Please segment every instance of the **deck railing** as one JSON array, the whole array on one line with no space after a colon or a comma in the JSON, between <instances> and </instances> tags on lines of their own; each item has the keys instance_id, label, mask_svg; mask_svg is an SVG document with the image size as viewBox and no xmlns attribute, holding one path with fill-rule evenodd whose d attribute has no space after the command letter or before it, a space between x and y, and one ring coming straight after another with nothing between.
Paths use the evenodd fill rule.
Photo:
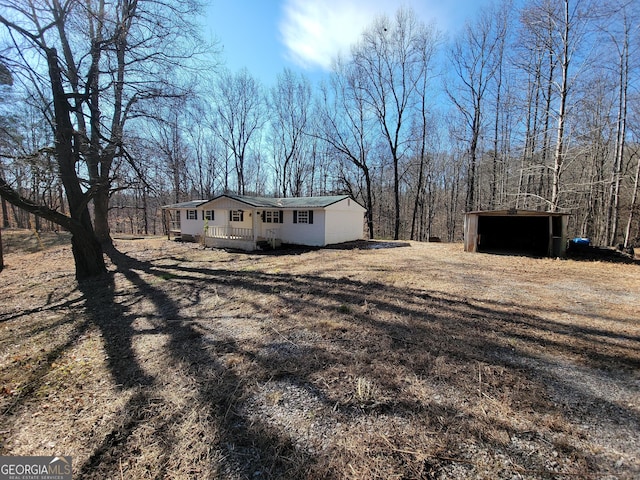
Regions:
<instances>
[{"instance_id":1,"label":"deck railing","mask_svg":"<svg viewBox=\"0 0 640 480\"><path fill-rule=\"evenodd\" d=\"M181 224L179 220L173 220L169 221L169 230L173 232L180 232L181 230Z\"/></svg>"},{"instance_id":2,"label":"deck railing","mask_svg":"<svg viewBox=\"0 0 640 480\"><path fill-rule=\"evenodd\" d=\"M211 238L229 239L238 240L248 240L250 241L254 239L253 229L249 228L241 228L226 226L207 226L205 229L205 236Z\"/></svg>"}]
</instances>

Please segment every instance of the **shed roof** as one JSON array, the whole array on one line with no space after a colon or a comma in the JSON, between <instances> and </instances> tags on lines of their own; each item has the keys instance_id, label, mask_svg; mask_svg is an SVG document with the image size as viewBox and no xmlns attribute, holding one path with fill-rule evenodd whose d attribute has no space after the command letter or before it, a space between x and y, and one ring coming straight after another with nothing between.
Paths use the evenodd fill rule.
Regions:
<instances>
[{"instance_id":1,"label":"shed roof","mask_svg":"<svg viewBox=\"0 0 640 480\"><path fill-rule=\"evenodd\" d=\"M192 200L194 201L189 201L162 206L163 209L193 209L207 202L209 200Z\"/></svg>"},{"instance_id":2,"label":"shed roof","mask_svg":"<svg viewBox=\"0 0 640 480\"><path fill-rule=\"evenodd\" d=\"M474 211L468 212L464 215L489 216L541 216L545 217L552 216L559 216L570 215L569 213L561 212L551 212L532 210L504 209L502 210L496 210Z\"/></svg>"}]
</instances>

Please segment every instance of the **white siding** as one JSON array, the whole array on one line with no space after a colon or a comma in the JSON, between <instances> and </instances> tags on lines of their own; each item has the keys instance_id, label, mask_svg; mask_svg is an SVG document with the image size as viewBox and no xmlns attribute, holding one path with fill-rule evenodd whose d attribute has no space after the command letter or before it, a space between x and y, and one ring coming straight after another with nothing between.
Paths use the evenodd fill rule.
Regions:
<instances>
[{"instance_id":1,"label":"white siding","mask_svg":"<svg viewBox=\"0 0 640 480\"><path fill-rule=\"evenodd\" d=\"M283 243L317 246L323 246L362 239L364 235L363 230L365 209L351 199L346 199L322 209L313 209L313 224L293 223L293 210L284 211L284 223L282 227L282 239Z\"/></svg>"},{"instance_id":2,"label":"white siding","mask_svg":"<svg viewBox=\"0 0 640 480\"><path fill-rule=\"evenodd\" d=\"M326 245L324 236L325 222L325 211L321 210L313 210L313 224L305 223L293 223L293 210L284 210L284 222L281 227L281 235L283 243L299 245L318 246L322 246ZM299 209L308 211L310 209Z\"/></svg>"},{"instance_id":3,"label":"white siding","mask_svg":"<svg viewBox=\"0 0 640 480\"><path fill-rule=\"evenodd\" d=\"M291 208L283 209L283 223L264 223L257 213L265 210L278 211L277 207L252 207L242 202L226 197L222 197L198 206L198 220L186 220L186 210L180 210L182 233L188 235L202 235L205 224L212 227L221 226L256 230L255 237L267 237L267 229L273 232L284 243L299 245L319 246L356 240L363 238L363 226L365 209L353 200L349 199L342 200L325 208L303 208L295 209ZM313 211L313 223L293 223L294 211ZM243 210L243 222L230 222L229 212L232 210ZM214 210L214 220L203 221L203 213L207 210Z\"/></svg>"},{"instance_id":4,"label":"white siding","mask_svg":"<svg viewBox=\"0 0 640 480\"><path fill-rule=\"evenodd\" d=\"M204 223L202 219L202 214L201 210L193 208L197 211L197 220L187 220L187 210L185 209L178 210L180 217L181 233L185 235L202 235L203 231Z\"/></svg>"},{"instance_id":5,"label":"white siding","mask_svg":"<svg viewBox=\"0 0 640 480\"><path fill-rule=\"evenodd\" d=\"M252 223L254 209L243 203L235 201L226 197L222 197L214 201L208 202L199 207L199 214L202 215L201 211L208 210L214 210L214 220L206 222L210 226L230 226L238 228L252 228L253 224ZM244 212L242 222L231 222L229 219L229 210L243 210Z\"/></svg>"},{"instance_id":6,"label":"white siding","mask_svg":"<svg viewBox=\"0 0 640 480\"><path fill-rule=\"evenodd\" d=\"M346 199L327 207L326 211L327 217L325 232L325 244L333 244L362 239L364 236L364 217L365 209L351 199Z\"/></svg>"}]
</instances>

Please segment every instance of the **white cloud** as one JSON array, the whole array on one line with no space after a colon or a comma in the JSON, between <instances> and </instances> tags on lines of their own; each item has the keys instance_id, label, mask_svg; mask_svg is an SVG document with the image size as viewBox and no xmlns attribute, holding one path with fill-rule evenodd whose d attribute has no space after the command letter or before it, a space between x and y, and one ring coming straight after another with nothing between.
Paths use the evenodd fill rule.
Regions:
<instances>
[{"instance_id":1,"label":"white cloud","mask_svg":"<svg viewBox=\"0 0 640 480\"><path fill-rule=\"evenodd\" d=\"M289 60L305 68L319 67L323 69L329 69L332 61L339 52L347 52L350 46L357 41L362 31L379 15L384 13L391 14L402 4L407 2L383 0L284 0L283 17L280 26L281 39L287 50L287 56Z\"/></svg>"},{"instance_id":2,"label":"white cloud","mask_svg":"<svg viewBox=\"0 0 640 480\"><path fill-rule=\"evenodd\" d=\"M282 18L279 25L281 40L285 47L287 60L307 69L317 68L330 69L332 61L339 52L348 53L350 46L358 40L363 30L367 27L381 14L393 16L400 6L409 6L425 23L429 24L435 21L438 29L452 32L461 28L467 18L471 17L492 0L305 0L283 0Z\"/></svg>"}]
</instances>

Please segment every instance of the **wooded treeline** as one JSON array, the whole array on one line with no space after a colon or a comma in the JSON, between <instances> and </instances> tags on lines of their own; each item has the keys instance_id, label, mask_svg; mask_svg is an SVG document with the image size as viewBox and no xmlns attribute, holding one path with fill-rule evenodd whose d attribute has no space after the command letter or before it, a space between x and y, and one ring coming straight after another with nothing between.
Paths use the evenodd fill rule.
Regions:
<instances>
[{"instance_id":1,"label":"wooded treeline","mask_svg":"<svg viewBox=\"0 0 640 480\"><path fill-rule=\"evenodd\" d=\"M371 237L424 240L433 236L452 241L461 239L464 211L515 208L570 212L570 235L587 236L600 245L637 245L640 240L638 189L640 171L638 89L640 34L638 1L535 0L486 8L453 36L446 37L433 25L426 25L410 10L400 9L394 17L381 17L367 28L348 54L335 59L332 71L316 84L307 75L286 68L272 85L264 85L248 70L230 72L216 62L215 45L205 46L195 24L202 7L196 1L152 0L0 0L3 47L0 54L4 82L0 123L0 189L3 225L43 228L58 224L104 243L112 232L162 233L159 206L187 200L210 198L225 191L266 196L298 196L349 193L367 208L366 229Z\"/></svg>"}]
</instances>

